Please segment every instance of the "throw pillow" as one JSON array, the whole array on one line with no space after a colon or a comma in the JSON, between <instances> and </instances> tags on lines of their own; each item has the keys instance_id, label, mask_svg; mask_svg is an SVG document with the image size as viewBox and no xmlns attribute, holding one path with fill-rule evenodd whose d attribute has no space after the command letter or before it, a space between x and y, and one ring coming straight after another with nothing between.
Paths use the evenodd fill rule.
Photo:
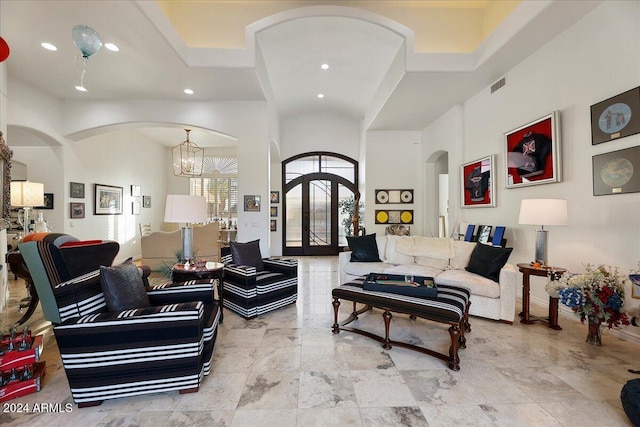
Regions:
<instances>
[{"instance_id":1,"label":"throw pillow","mask_svg":"<svg viewBox=\"0 0 640 427\"><path fill-rule=\"evenodd\" d=\"M238 265L251 266L255 267L257 271L262 271L264 268L258 239L253 241L244 243L232 242L229 243L232 257L232 263Z\"/></svg>"},{"instance_id":2,"label":"throw pillow","mask_svg":"<svg viewBox=\"0 0 640 427\"><path fill-rule=\"evenodd\" d=\"M351 250L351 262L380 262L380 261L376 239L376 233L368 235L355 237L349 236L346 237L348 245Z\"/></svg>"},{"instance_id":3,"label":"throw pillow","mask_svg":"<svg viewBox=\"0 0 640 427\"><path fill-rule=\"evenodd\" d=\"M115 266L110 267L100 266L100 277L101 287L104 294L108 310L111 312L117 312L130 309L142 308L151 306L143 282L143 280L137 266L132 262L128 260L123 263Z\"/></svg>"},{"instance_id":4,"label":"throw pillow","mask_svg":"<svg viewBox=\"0 0 640 427\"><path fill-rule=\"evenodd\" d=\"M505 265L513 249L514 248L509 248L495 247L484 244L477 244L472 253L470 259L469 264L466 268L467 271L471 272L498 282L501 268Z\"/></svg>"}]
</instances>

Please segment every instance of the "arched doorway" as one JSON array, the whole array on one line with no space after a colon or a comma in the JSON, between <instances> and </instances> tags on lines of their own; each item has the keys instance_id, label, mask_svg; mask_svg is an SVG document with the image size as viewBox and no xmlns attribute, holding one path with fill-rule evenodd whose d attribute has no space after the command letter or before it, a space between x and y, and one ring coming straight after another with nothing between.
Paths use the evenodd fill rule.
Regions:
<instances>
[{"instance_id":1,"label":"arched doorway","mask_svg":"<svg viewBox=\"0 0 640 427\"><path fill-rule=\"evenodd\" d=\"M285 160L282 165L283 189L283 255L335 255L346 242L344 228L340 226L342 221L338 212L339 201L354 197L358 187L358 161L336 153L324 152L311 152L301 154Z\"/></svg>"}]
</instances>

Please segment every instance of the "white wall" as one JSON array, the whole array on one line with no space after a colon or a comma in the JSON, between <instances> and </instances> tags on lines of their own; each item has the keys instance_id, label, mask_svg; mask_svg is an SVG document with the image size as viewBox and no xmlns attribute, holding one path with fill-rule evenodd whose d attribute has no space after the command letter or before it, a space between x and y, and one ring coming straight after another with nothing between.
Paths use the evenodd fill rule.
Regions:
<instances>
[{"instance_id":1,"label":"white wall","mask_svg":"<svg viewBox=\"0 0 640 427\"><path fill-rule=\"evenodd\" d=\"M366 135L366 165L365 224L367 234L385 235L386 225L375 224L375 210L414 210L414 223L410 226L412 235L419 235L423 233L422 224L422 212L421 207L423 190L422 169L420 153L421 149L421 135L419 131L368 131ZM414 204L376 204L375 189L414 189Z\"/></svg>"},{"instance_id":2,"label":"white wall","mask_svg":"<svg viewBox=\"0 0 640 427\"><path fill-rule=\"evenodd\" d=\"M463 106L446 114L423 131L424 157L443 146L436 142L450 139L456 115L461 118L462 128L454 129L462 135L461 157L450 149L451 171L459 170L460 163L496 153L496 208L474 209L459 209L459 173L452 173L451 203L460 213L461 221L479 224L504 225L508 227L508 246L514 247L510 263L529 262L533 257L536 227L517 225L520 201L526 198L567 198L569 205L569 227L549 227L549 262L581 273L584 263L615 265L625 274L640 261L640 193L596 197L592 195L592 156L616 150L640 145L640 134L595 146L591 146L590 123L590 106L598 102L640 85L640 2L605 2L563 33L507 73L505 87L490 95L489 87L465 102ZM502 134L554 111L559 110L561 116L562 162L563 182L511 189L505 189L505 158ZM532 297L541 302L547 302L543 278L532 283ZM637 312L640 304L630 298L630 288L627 294L626 308Z\"/></svg>"},{"instance_id":3,"label":"white wall","mask_svg":"<svg viewBox=\"0 0 640 427\"><path fill-rule=\"evenodd\" d=\"M324 151L338 153L357 160L359 151L360 131L360 123L344 117L333 114L321 114L316 113L312 114L294 116L282 121L280 131L281 138L280 143L281 160L285 160L295 155L312 151Z\"/></svg>"}]
</instances>

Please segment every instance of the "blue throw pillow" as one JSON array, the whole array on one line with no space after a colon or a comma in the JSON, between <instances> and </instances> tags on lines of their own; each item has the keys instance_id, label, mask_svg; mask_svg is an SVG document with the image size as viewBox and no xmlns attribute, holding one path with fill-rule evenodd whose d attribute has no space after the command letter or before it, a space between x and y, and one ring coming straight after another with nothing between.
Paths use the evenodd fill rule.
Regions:
<instances>
[{"instance_id":1,"label":"blue throw pillow","mask_svg":"<svg viewBox=\"0 0 640 427\"><path fill-rule=\"evenodd\" d=\"M351 262L381 262L379 257L377 244L376 241L376 233L364 236L356 237L346 236L348 245L351 250Z\"/></svg>"}]
</instances>

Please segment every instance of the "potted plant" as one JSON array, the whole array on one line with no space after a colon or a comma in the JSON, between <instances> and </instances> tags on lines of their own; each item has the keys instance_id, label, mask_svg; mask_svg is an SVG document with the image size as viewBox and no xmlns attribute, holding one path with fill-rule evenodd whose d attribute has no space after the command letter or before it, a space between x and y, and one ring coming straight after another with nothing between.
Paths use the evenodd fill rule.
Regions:
<instances>
[{"instance_id":1,"label":"potted plant","mask_svg":"<svg viewBox=\"0 0 640 427\"><path fill-rule=\"evenodd\" d=\"M353 218L356 212L356 203L358 206L359 216L359 222L363 222L364 214L364 204L358 200L358 204L356 200L353 196L346 199L339 201L338 206L340 210L340 214L345 215L340 223L344 226L346 236L354 236L353 223Z\"/></svg>"}]
</instances>

